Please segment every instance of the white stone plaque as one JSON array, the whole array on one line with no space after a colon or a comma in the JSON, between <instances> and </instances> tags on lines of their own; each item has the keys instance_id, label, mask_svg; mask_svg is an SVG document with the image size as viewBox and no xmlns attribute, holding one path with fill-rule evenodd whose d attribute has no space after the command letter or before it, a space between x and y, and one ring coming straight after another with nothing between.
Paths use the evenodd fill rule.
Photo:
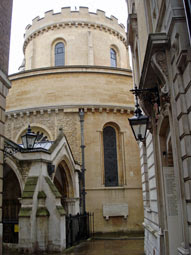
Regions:
<instances>
[{"instance_id":1,"label":"white stone plaque","mask_svg":"<svg viewBox=\"0 0 191 255\"><path fill-rule=\"evenodd\" d=\"M177 246L173 244L180 244L182 239L182 233L181 231L182 225L180 213L180 209L178 205L178 198L179 200L177 188L177 183L173 167L165 167L163 168L164 178L164 185L165 187L164 192L165 190L166 207L167 215L166 213L167 220L167 224L168 230L167 228L169 240L169 255L172 255L177 254Z\"/></svg>"},{"instance_id":2,"label":"white stone plaque","mask_svg":"<svg viewBox=\"0 0 191 255\"><path fill-rule=\"evenodd\" d=\"M123 203L119 204L104 204L103 207L103 216L107 219L105 220L109 220L109 217L121 216L125 218L126 219L128 215L128 204L126 203Z\"/></svg>"},{"instance_id":3,"label":"white stone plaque","mask_svg":"<svg viewBox=\"0 0 191 255\"><path fill-rule=\"evenodd\" d=\"M177 200L177 193L175 179L173 168L169 168L164 168L165 183L166 193L167 207L168 215L171 216L176 216L178 215Z\"/></svg>"}]
</instances>

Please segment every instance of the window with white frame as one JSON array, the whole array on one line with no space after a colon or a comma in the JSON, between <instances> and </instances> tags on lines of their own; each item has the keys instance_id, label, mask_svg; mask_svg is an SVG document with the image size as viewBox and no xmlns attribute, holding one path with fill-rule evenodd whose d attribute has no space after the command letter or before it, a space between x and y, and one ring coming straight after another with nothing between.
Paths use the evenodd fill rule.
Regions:
<instances>
[{"instance_id":1,"label":"window with white frame","mask_svg":"<svg viewBox=\"0 0 191 255\"><path fill-rule=\"evenodd\" d=\"M117 55L116 51L112 48L110 50L110 57L111 67L117 67Z\"/></svg>"},{"instance_id":2,"label":"window with white frame","mask_svg":"<svg viewBox=\"0 0 191 255\"><path fill-rule=\"evenodd\" d=\"M55 53L54 51L55 55L55 66L61 66L65 65L65 48L64 43L60 42L56 44L55 47Z\"/></svg>"}]
</instances>

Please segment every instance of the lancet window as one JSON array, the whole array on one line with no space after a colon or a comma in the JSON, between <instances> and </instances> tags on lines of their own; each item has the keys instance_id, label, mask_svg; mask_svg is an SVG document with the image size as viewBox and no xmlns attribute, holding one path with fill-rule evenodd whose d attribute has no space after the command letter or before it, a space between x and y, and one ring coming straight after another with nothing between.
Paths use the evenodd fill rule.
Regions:
<instances>
[{"instance_id":1,"label":"lancet window","mask_svg":"<svg viewBox=\"0 0 191 255\"><path fill-rule=\"evenodd\" d=\"M103 135L104 155L104 170L105 182L105 186L109 187L110 186L118 186L118 168L117 153L117 149L116 132L114 128L110 126L106 126L103 130Z\"/></svg>"}]
</instances>

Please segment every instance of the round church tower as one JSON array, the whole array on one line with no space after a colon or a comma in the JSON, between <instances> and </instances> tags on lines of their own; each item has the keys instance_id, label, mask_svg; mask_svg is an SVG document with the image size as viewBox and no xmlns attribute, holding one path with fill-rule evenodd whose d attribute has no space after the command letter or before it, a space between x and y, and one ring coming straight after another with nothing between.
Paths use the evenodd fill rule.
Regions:
<instances>
[{"instance_id":1,"label":"round church tower","mask_svg":"<svg viewBox=\"0 0 191 255\"><path fill-rule=\"evenodd\" d=\"M106 17L104 12L99 10L95 13L90 13L86 7L80 7L78 11L72 11L68 8L62 8L61 13L46 12L43 18L36 17L31 24L26 27L24 44L23 48L25 59L21 72L14 74L9 77L12 83L7 100L6 126L5 130L6 136L16 142L20 144L22 134L26 132L27 127L30 122L32 130L41 132L51 140L55 140L58 134L59 127L63 129L76 161L81 162L81 132L79 114L81 108L84 113L85 164L86 171L85 175L86 183L86 210L95 213L95 231L100 232L133 231L142 231L142 198L140 177L139 152L128 123L128 118L132 115L134 107L134 100L132 95L129 91L132 87L133 82L129 63L125 29L114 16ZM67 172L67 166L61 169L58 164L55 168L55 177L58 170ZM68 193L68 201L72 199Z\"/></svg>"}]
</instances>

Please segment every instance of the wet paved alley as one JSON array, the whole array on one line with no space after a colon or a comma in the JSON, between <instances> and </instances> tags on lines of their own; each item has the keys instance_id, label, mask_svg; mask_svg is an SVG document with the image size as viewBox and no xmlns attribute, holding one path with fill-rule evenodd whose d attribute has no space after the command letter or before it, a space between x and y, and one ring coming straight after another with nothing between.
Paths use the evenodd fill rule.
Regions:
<instances>
[{"instance_id":1,"label":"wet paved alley","mask_svg":"<svg viewBox=\"0 0 191 255\"><path fill-rule=\"evenodd\" d=\"M67 255L142 255L144 254L143 249L143 240L93 240L91 241L85 242L76 247L70 251L66 252Z\"/></svg>"},{"instance_id":2,"label":"wet paved alley","mask_svg":"<svg viewBox=\"0 0 191 255\"><path fill-rule=\"evenodd\" d=\"M73 255L144 255L144 243L143 239L141 240L92 240L84 242L74 247L69 249L62 253L62 254ZM17 255L17 253L13 252L4 252L3 255ZM58 253L52 253L48 255L58 255Z\"/></svg>"}]
</instances>

